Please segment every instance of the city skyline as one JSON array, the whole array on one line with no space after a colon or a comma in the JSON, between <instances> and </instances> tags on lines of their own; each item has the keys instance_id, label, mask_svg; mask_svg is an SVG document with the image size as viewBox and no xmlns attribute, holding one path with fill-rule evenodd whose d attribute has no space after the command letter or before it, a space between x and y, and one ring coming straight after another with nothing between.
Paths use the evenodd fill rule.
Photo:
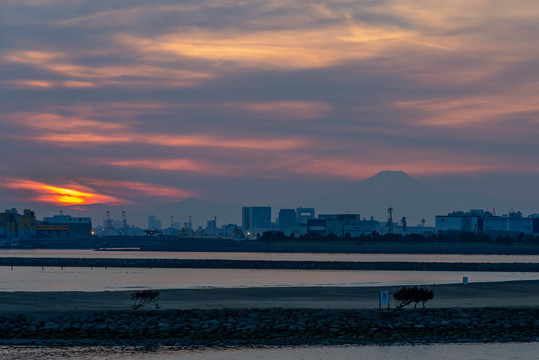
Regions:
<instances>
[{"instance_id":1,"label":"city skyline","mask_svg":"<svg viewBox=\"0 0 539 360\"><path fill-rule=\"evenodd\" d=\"M514 201L539 202L535 188L539 178L539 165L537 161L539 124L538 24L539 4L532 1L459 1L443 4L426 1L328 1L316 3L265 1L247 3L223 1L168 1L116 3L97 1L80 3L57 0L26 2L0 0L0 125L0 148L4 154L0 171L0 195L6 208L36 208L47 216L63 207L88 213L92 207L153 209L191 198L239 204L279 206L286 203L311 206L301 201L344 188L349 189L382 170L401 170L428 185L452 192L464 189Z\"/></svg>"}]
</instances>

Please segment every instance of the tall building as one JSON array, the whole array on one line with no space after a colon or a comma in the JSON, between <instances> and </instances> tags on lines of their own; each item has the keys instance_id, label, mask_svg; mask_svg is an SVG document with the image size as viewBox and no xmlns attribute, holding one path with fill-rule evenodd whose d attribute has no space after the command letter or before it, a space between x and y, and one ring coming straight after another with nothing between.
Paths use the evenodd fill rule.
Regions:
<instances>
[{"instance_id":1,"label":"tall building","mask_svg":"<svg viewBox=\"0 0 539 360\"><path fill-rule=\"evenodd\" d=\"M148 229L153 230L160 230L162 227L161 221L156 219L157 218L153 215L149 215L151 216L148 216Z\"/></svg>"},{"instance_id":2,"label":"tall building","mask_svg":"<svg viewBox=\"0 0 539 360\"><path fill-rule=\"evenodd\" d=\"M297 224L307 224L308 220L314 219L315 217L315 209L313 208L303 208L301 207L296 209L297 220Z\"/></svg>"},{"instance_id":3,"label":"tall building","mask_svg":"<svg viewBox=\"0 0 539 360\"><path fill-rule=\"evenodd\" d=\"M267 229L271 228L271 207L242 207L242 226L244 230L263 229Z\"/></svg>"},{"instance_id":4,"label":"tall building","mask_svg":"<svg viewBox=\"0 0 539 360\"><path fill-rule=\"evenodd\" d=\"M283 231L285 229L288 227L296 225L297 218L296 211L293 209L280 209L279 214L278 222L279 226L279 230Z\"/></svg>"}]
</instances>

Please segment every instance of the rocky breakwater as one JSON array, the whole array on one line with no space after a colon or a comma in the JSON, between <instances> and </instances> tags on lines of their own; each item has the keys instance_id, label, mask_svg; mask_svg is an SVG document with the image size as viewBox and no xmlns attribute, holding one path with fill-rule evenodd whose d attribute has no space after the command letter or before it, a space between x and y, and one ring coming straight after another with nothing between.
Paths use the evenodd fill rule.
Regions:
<instances>
[{"instance_id":1,"label":"rocky breakwater","mask_svg":"<svg viewBox=\"0 0 539 360\"><path fill-rule=\"evenodd\" d=\"M438 262L365 262L343 261L282 261L260 260L230 260L208 259L127 259L105 258L29 258L7 257L0 259L0 266L28 266L51 267L89 267L154 268L197 268L220 269L285 269L318 270L371 270L434 271L475 271L498 272L539 272L539 263L460 263Z\"/></svg>"},{"instance_id":2,"label":"rocky breakwater","mask_svg":"<svg viewBox=\"0 0 539 360\"><path fill-rule=\"evenodd\" d=\"M0 337L3 344L26 343L96 344L157 345L184 347L205 346L313 345L318 344L384 344L407 343L512 341L539 341L539 308L525 308L412 309L388 312L369 310L294 309L273 308L269 309L242 309L151 311L115 311L105 312L21 314L0 316Z\"/></svg>"}]
</instances>

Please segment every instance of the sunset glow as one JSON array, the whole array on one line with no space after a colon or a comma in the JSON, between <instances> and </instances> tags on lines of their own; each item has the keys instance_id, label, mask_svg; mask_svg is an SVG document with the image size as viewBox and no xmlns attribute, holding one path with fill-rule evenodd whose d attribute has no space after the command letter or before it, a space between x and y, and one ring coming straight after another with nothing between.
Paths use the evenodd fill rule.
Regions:
<instances>
[{"instance_id":1,"label":"sunset glow","mask_svg":"<svg viewBox=\"0 0 539 360\"><path fill-rule=\"evenodd\" d=\"M121 200L112 196L88 192L65 187L60 187L34 181L22 179L8 179L0 186L7 188L30 191L34 200L47 203L51 205L86 205L100 203L121 203Z\"/></svg>"}]
</instances>

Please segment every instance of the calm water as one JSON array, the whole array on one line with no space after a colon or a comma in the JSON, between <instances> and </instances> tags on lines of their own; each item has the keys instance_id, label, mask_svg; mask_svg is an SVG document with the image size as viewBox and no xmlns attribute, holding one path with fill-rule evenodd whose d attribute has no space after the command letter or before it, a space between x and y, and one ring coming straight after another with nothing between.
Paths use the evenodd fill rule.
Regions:
<instances>
[{"instance_id":1,"label":"calm water","mask_svg":"<svg viewBox=\"0 0 539 360\"><path fill-rule=\"evenodd\" d=\"M539 343L492 343L488 344L445 344L423 345L377 346L326 346L270 348L260 349L190 350L173 350L159 349L155 351L133 350L123 350L119 348L105 348L97 347L83 348L79 347L69 348L17 347L0 347L0 359L19 360L23 359L62 360L72 359L91 360L125 360L129 359L138 360L146 359L173 360L177 359L186 360L272 360L276 359L289 360L347 360L351 359L372 360L510 360L536 360L539 353Z\"/></svg>"},{"instance_id":2,"label":"calm water","mask_svg":"<svg viewBox=\"0 0 539 360\"><path fill-rule=\"evenodd\" d=\"M126 290L142 288L162 289L183 288L232 288L282 286L383 286L440 284L461 283L463 276L469 276L469 283L525 280L539 280L539 273L479 272L429 272L407 271L342 271L278 270L218 269L153 269L131 268L69 268L13 267L0 267L0 291L85 291Z\"/></svg>"},{"instance_id":3,"label":"calm water","mask_svg":"<svg viewBox=\"0 0 539 360\"><path fill-rule=\"evenodd\" d=\"M0 253L0 257L51 257L74 258L149 258L172 259L216 259L239 260L266 260L317 261L380 261L441 262L500 262L539 263L539 255L484 255L410 254L334 254L320 253L316 254L308 253L254 253L232 252L159 252L137 251L104 251L82 250L36 250L2 249Z\"/></svg>"}]
</instances>

